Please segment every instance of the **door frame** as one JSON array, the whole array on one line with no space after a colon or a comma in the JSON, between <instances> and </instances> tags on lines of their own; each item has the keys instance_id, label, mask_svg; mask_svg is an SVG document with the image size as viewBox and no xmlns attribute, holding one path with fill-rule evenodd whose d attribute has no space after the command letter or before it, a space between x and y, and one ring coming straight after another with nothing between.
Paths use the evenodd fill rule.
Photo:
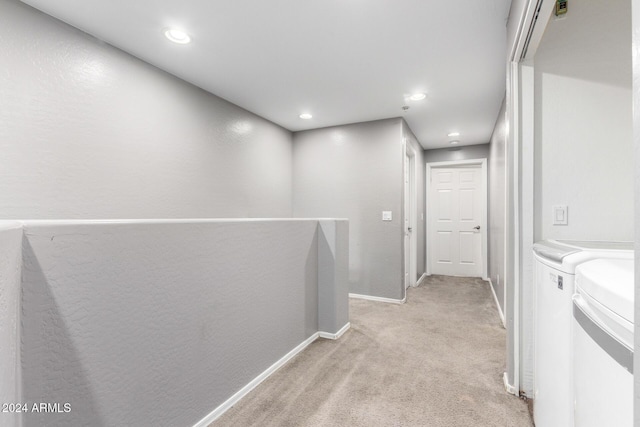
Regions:
<instances>
[{"instance_id":1,"label":"door frame","mask_svg":"<svg viewBox=\"0 0 640 427\"><path fill-rule=\"evenodd\" d=\"M417 185L416 162L416 152L407 138L405 140L405 149L403 161L403 213L402 222L403 250L404 257L403 260L403 270L404 274L403 279L404 288L413 287L417 286ZM409 239L409 254L407 252L404 240L406 232L404 228L404 224L407 213L409 216L409 226L413 229ZM406 172L407 158L409 159L409 168L408 172L409 178L409 185L407 189L404 178ZM409 262L409 279L407 283L404 279L406 276L406 260L408 256ZM406 197L410 198L408 212L406 210Z\"/></svg>"},{"instance_id":2,"label":"door frame","mask_svg":"<svg viewBox=\"0 0 640 427\"><path fill-rule=\"evenodd\" d=\"M426 251L425 258L426 274L431 275L431 268L430 255L432 247L432 232L430 224L432 213L430 207L433 196L431 193L431 186L432 170L440 168L475 165L480 166L481 170L482 183L481 188L481 198L483 202L482 217L480 223L482 232L481 233L482 271L482 279L488 280L488 198L488 185L487 162L487 158L426 163L426 180L425 184L426 202L425 235L426 233Z\"/></svg>"},{"instance_id":3,"label":"door frame","mask_svg":"<svg viewBox=\"0 0 640 427\"><path fill-rule=\"evenodd\" d=\"M535 225L535 123L535 79L533 59L543 37L547 24L552 17L556 2L549 0L524 1L519 15L510 17L518 22L507 55L506 111L507 135L505 149L505 264L503 288L505 302L504 309L507 333L507 367L503 377L506 390L513 395L533 397L533 364L531 356L532 340L530 334L532 321L531 304L533 292L533 257L531 246L536 238Z\"/></svg>"}]
</instances>

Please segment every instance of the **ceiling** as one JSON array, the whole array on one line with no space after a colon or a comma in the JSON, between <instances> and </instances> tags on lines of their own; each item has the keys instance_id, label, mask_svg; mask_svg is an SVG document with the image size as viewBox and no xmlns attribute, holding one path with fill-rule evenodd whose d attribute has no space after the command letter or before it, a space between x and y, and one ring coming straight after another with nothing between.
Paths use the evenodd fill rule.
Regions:
<instances>
[{"instance_id":1,"label":"ceiling","mask_svg":"<svg viewBox=\"0 0 640 427\"><path fill-rule=\"evenodd\" d=\"M458 139L461 145L488 143L505 93L506 53L506 24L511 0L268 0L100 0L22 0L28 4L189 82L293 131L403 116L425 149L448 147L450 139ZM174 44L164 37L164 29L177 26L190 34L192 42L185 45ZM423 101L409 101L406 96L422 91L428 95ZM304 111L314 115L310 120L299 119ZM458 131L459 137L451 138L446 135Z\"/></svg>"}]
</instances>

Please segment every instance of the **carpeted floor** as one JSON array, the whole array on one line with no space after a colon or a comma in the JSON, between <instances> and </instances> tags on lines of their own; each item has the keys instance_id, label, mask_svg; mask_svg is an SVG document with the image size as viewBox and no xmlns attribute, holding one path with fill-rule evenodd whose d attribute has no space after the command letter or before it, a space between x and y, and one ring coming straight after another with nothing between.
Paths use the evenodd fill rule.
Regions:
<instances>
[{"instance_id":1,"label":"carpeted floor","mask_svg":"<svg viewBox=\"0 0 640 427\"><path fill-rule=\"evenodd\" d=\"M478 279L431 276L420 287L408 289L407 304L398 305L350 299L351 329L338 341L319 339L269 378L209 427L238 426L470 426L532 426L526 403L504 391L502 377L505 367L505 336L488 283Z\"/></svg>"}]
</instances>

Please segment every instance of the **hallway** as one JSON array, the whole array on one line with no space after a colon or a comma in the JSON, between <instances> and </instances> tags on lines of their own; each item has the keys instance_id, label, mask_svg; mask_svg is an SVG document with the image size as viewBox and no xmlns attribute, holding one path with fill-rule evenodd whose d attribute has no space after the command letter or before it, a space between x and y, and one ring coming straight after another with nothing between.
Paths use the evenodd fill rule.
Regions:
<instances>
[{"instance_id":1,"label":"hallway","mask_svg":"<svg viewBox=\"0 0 640 427\"><path fill-rule=\"evenodd\" d=\"M339 341L319 340L268 379L210 426L519 426L532 425L526 403L504 392L502 376L505 369L505 335L488 284L483 280L430 276L419 287L408 289L407 303L403 305L386 304L356 299L350 299L351 329Z\"/></svg>"}]
</instances>

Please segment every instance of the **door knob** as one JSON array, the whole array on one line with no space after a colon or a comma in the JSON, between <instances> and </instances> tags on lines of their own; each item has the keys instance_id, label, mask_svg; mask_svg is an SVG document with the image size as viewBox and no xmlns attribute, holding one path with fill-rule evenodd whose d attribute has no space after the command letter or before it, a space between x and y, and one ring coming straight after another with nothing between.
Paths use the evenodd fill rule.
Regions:
<instances>
[{"instance_id":1,"label":"door knob","mask_svg":"<svg viewBox=\"0 0 640 427\"><path fill-rule=\"evenodd\" d=\"M408 227L407 231L408 229L408 232L410 232L412 231L412 227Z\"/></svg>"},{"instance_id":2,"label":"door knob","mask_svg":"<svg viewBox=\"0 0 640 427\"><path fill-rule=\"evenodd\" d=\"M479 226L475 226L474 229L476 230L480 230L481 227Z\"/></svg>"}]
</instances>

